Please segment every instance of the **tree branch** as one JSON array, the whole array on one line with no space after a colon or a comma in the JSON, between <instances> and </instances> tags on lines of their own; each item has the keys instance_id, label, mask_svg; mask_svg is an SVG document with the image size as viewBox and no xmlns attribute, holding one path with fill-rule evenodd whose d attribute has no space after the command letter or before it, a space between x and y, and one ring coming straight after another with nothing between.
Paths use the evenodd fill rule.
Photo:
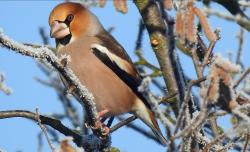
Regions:
<instances>
[{"instance_id":1,"label":"tree branch","mask_svg":"<svg viewBox=\"0 0 250 152\"><path fill-rule=\"evenodd\" d=\"M134 0L134 2L138 9L143 19L144 24L148 31L152 47L159 63L168 92L171 94L178 92L178 86L176 81L174 72L174 68L171 61L174 59L170 58L171 50L172 52L174 47L170 46L170 40L168 36L167 38L166 32L167 32L166 28L166 24L165 24L160 11L155 1L149 0L142 1L140 0ZM178 104L176 101L173 106L175 110L176 113L177 111ZM177 101L179 100L178 98Z\"/></svg>"},{"instance_id":2,"label":"tree branch","mask_svg":"<svg viewBox=\"0 0 250 152\"><path fill-rule=\"evenodd\" d=\"M70 86L74 86L76 87L75 92L77 95L81 100L80 102L84 107L88 115L91 119L89 124L94 126L96 118L97 118L97 112L94 101L94 97L92 95L87 89L86 87L82 85L78 79L74 74L72 70L68 67L64 67L61 63L60 59L54 55L51 50L45 47L33 48L34 47L24 45L14 41L9 38L2 33L4 32L0 32L0 42L3 46L7 48L23 55L32 57L38 59L45 64L48 64L54 67L67 81L70 85Z\"/></svg>"},{"instance_id":3,"label":"tree branch","mask_svg":"<svg viewBox=\"0 0 250 152\"><path fill-rule=\"evenodd\" d=\"M42 115L39 115L39 118L41 122L41 124L44 124L49 126L53 128L66 136L72 136L77 146L81 147L82 145L82 136L79 134L73 131L67 127L62 124L60 120L54 119L54 118ZM0 111L0 119L12 118L17 117L21 117L26 118L32 120L38 123L37 114L29 111L21 110L10 110L8 111Z\"/></svg>"},{"instance_id":4,"label":"tree branch","mask_svg":"<svg viewBox=\"0 0 250 152\"><path fill-rule=\"evenodd\" d=\"M171 59L169 59L169 53L170 55L169 48L168 39L165 34L166 34L166 28L164 23L161 17L161 15L157 6L155 2L149 0L145 1L135 0L135 3L142 16L145 25L149 33L151 43L152 47L153 48L160 65L167 88L170 93L176 92L177 86L176 81L175 83L173 71L171 65Z\"/></svg>"},{"instance_id":5,"label":"tree branch","mask_svg":"<svg viewBox=\"0 0 250 152\"><path fill-rule=\"evenodd\" d=\"M239 14L235 14L234 16L223 13L207 8L204 9L205 13L212 15L214 15L218 17L220 17L226 20L237 22L240 26L249 31L250 31L250 20L247 18Z\"/></svg>"},{"instance_id":6,"label":"tree branch","mask_svg":"<svg viewBox=\"0 0 250 152\"><path fill-rule=\"evenodd\" d=\"M75 89L73 91L80 100L80 104L84 107L86 114L88 117L88 124L91 126L95 126L97 119L97 111L95 106L94 99L93 95L90 93L86 87L82 85L78 78L74 75L73 71L68 67L61 64L61 61L64 60L65 62L65 58L63 59L59 59L51 50L45 47L32 48L34 47L24 45L14 41L6 36L1 30L0 33L0 44L5 47L17 53L37 59L41 62L50 66L51 66L57 70L64 78L68 83L70 87L74 86ZM100 129L92 129L93 133L97 136L100 137L102 136L101 145L108 146L109 146L110 142L109 141L109 135L101 136L103 135L102 132L103 128L98 128ZM106 147L101 147L104 148L108 148Z\"/></svg>"}]
</instances>

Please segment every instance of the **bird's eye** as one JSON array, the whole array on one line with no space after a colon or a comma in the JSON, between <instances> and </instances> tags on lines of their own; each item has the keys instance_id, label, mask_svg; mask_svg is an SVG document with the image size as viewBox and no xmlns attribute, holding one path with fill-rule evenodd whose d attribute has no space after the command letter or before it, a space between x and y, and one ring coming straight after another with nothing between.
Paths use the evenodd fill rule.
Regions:
<instances>
[{"instance_id":1,"label":"bird's eye","mask_svg":"<svg viewBox=\"0 0 250 152\"><path fill-rule=\"evenodd\" d=\"M75 15L69 14L66 19L69 23L70 22L73 20L74 16Z\"/></svg>"}]
</instances>

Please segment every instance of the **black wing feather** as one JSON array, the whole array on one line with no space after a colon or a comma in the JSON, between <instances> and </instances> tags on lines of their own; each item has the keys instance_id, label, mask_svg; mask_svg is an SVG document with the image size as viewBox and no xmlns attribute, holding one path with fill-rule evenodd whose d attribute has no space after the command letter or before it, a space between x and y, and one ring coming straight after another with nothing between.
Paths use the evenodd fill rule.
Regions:
<instances>
[{"instance_id":1,"label":"black wing feather","mask_svg":"<svg viewBox=\"0 0 250 152\"><path fill-rule=\"evenodd\" d=\"M108 57L108 55L102 52L96 48L92 48L92 51L95 55L98 58L108 67L128 86L132 89L135 94L141 99L148 108L150 108L150 106L146 99L141 92L138 91L138 87L140 86L141 82L141 80L137 79L122 69L114 62Z\"/></svg>"}]
</instances>

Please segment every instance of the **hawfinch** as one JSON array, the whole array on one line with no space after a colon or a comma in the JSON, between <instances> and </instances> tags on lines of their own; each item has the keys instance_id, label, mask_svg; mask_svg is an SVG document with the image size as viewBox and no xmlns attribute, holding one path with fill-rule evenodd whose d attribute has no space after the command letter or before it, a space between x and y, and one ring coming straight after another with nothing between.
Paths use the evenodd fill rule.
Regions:
<instances>
[{"instance_id":1,"label":"hawfinch","mask_svg":"<svg viewBox=\"0 0 250 152\"><path fill-rule=\"evenodd\" d=\"M136 70L130 58L124 49L103 27L96 16L89 11L86 7L78 3L67 2L57 5L52 11L49 18L49 24L51 28L51 37L55 39L58 56L69 55L71 60L68 65L79 79L81 83L85 85L93 95L95 99L97 110L100 112L104 110L108 111L107 117L114 116L130 112L136 116L152 129L153 132L163 145L167 143L161 132L148 102L144 96L138 91L138 87L140 84L142 79Z\"/></svg>"}]
</instances>

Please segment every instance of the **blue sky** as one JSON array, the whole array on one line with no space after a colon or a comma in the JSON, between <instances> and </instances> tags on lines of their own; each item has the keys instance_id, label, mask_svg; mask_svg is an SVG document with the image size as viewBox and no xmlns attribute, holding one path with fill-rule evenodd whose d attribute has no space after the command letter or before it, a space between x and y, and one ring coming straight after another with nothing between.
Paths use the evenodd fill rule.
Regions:
<instances>
[{"instance_id":1,"label":"blue sky","mask_svg":"<svg viewBox=\"0 0 250 152\"><path fill-rule=\"evenodd\" d=\"M13 92L9 97L0 92L0 110L4 110L23 109L33 111L39 106L40 113L44 114L57 113L63 113L62 106L58 100L54 90L40 84L34 80L34 77L46 78L38 68L33 59L19 55L2 48L0 48L0 71L5 73L7 85L13 89ZM0 1L0 17L1 19L0 26L8 36L20 42L43 44L38 31L38 27L44 27L49 34L48 19L49 14L52 9L60 1ZM99 18L105 28L115 27L113 34L116 39L122 44L135 62L136 58L133 53L138 27L138 21L140 17L137 10L131 1L128 5L129 10L126 15L116 12L111 2L103 8L96 7L91 9ZM0 149L12 152L20 150L27 152L37 151L37 135L40 129L34 122L25 119L17 118L0 120ZM156 151L164 151L163 147L137 133L130 129L124 127L116 131L112 136L113 145L123 151L143 151L147 152ZM235 54L238 47L238 42L234 34L239 30L239 26L231 22L223 21L213 16L209 21L214 29L220 26L222 38L216 45L215 52L221 52L222 56L226 56L226 52L230 50ZM192 62L189 58L180 53L184 70L190 77L194 78L195 74ZM250 38L250 34L246 32L245 37L244 50L242 58L246 66L250 66L249 56L250 58L250 48L249 44ZM153 63L157 63L154 55L148 44L148 36L144 35L144 49L146 57ZM48 145L44 142L44 151L48 151ZM227 12L224 9L214 5L218 10ZM54 41L50 39L51 44L54 46ZM144 128L148 128L137 120Z\"/></svg>"}]
</instances>

